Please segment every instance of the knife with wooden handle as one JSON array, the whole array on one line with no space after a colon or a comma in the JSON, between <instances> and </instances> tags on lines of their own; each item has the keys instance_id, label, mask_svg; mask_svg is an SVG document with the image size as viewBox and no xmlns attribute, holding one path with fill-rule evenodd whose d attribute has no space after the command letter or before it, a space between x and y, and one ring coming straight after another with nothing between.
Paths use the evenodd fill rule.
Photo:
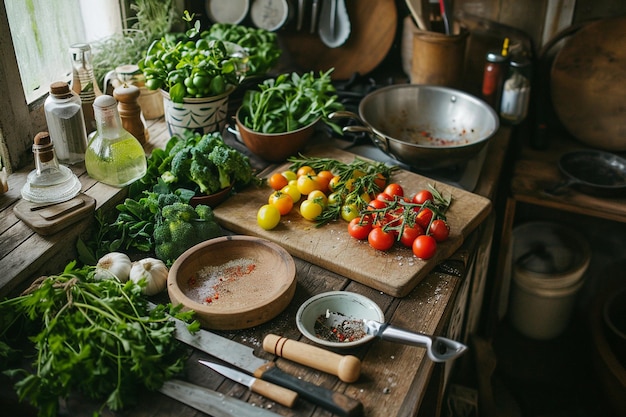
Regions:
<instances>
[{"instance_id":1,"label":"knife with wooden handle","mask_svg":"<svg viewBox=\"0 0 626 417\"><path fill-rule=\"evenodd\" d=\"M264 350L268 352L310 367L336 376L345 382L350 383L354 382L359 379L360 373L361 363L359 359L352 355L341 355L315 346L300 342L273 334L269 334L264 338L263 345Z\"/></svg>"},{"instance_id":2,"label":"knife with wooden handle","mask_svg":"<svg viewBox=\"0 0 626 417\"><path fill-rule=\"evenodd\" d=\"M231 368L215 363L199 359L199 363L212 369L222 375L241 384L245 385L252 391L287 407L292 408L298 397L298 393L285 388L257 378Z\"/></svg>"},{"instance_id":3,"label":"knife with wooden handle","mask_svg":"<svg viewBox=\"0 0 626 417\"><path fill-rule=\"evenodd\" d=\"M175 337L179 340L234 366L250 373L257 377L297 392L301 397L335 414L348 417L359 416L363 415L363 404L359 401L339 392L328 389L303 380L280 370L273 361L269 361L256 357L252 348L221 336L202 329L192 334L187 328L187 323L170 316L176 327Z\"/></svg>"}]
</instances>

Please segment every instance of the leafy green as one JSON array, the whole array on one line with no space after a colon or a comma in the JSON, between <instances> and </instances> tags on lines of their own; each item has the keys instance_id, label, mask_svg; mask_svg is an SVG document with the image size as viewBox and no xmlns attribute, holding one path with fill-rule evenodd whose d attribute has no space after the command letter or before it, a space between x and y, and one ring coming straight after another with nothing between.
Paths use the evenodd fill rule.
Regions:
<instances>
[{"instance_id":1,"label":"leafy green","mask_svg":"<svg viewBox=\"0 0 626 417\"><path fill-rule=\"evenodd\" d=\"M343 109L343 105L337 100L336 90L332 82L331 69L324 73L320 72L318 77L312 71L301 75L295 72L288 74L282 74L275 78L271 78L258 85L258 90L249 90L245 93L239 115L240 121L251 130L264 133L283 133L292 131L308 125L320 119L341 135L341 130L339 126L329 120L327 116L332 112Z\"/></svg>"},{"instance_id":2,"label":"leafy green","mask_svg":"<svg viewBox=\"0 0 626 417\"><path fill-rule=\"evenodd\" d=\"M0 302L0 354L20 350L22 345L29 342L28 348L34 348L33 371L16 368L4 372L17 379L15 388L20 400L27 400L39 409L39 417L52 417L57 415L59 398L64 398L76 391L102 402L101 410L106 406L112 410L119 410L135 401L138 388L156 390L167 380L184 370L186 355L183 345L174 338L175 326L170 319L170 314L188 322L192 317L193 312L181 313L181 306L160 305L152 309L141 293L141 286L131 281L122 283L115 279L96 281L92 279L94 267L78 268L72 261L60 275L39 278L23 295ZM193 322L187 327L193 332L199 329L199 323ZM15 339L14 334L21 334L21 344Z\"/></svg>"},{"instance_id":3,"label":"leafy green","mask_svg":"<svg viewBox=\"0 0 626 417\"><path fill-rule=\"evenodd\" d=\"M240 25L228 23L215 23L206 31L201 34L201 37L208 40L218 40L235 43L243 48L248 56L248 64L249 68L246 74L247 77L265 75L276 65L282 53L276 33L268 31L264 29L248 27Z\"/></svg>"}]
</instances>

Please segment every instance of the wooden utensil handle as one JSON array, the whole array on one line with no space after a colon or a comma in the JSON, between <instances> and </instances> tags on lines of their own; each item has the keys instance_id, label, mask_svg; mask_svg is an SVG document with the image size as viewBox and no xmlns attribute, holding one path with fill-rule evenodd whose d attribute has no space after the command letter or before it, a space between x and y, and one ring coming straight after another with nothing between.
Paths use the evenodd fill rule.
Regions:
<instances>
[{"instance_id":1,"label":"wooden utensil handle","mask_svg":"<svg viewBox=\"0 0 626 417\"><path fill-rule=\"evenodd\" d=\"M338 377L343 381L349 383L355 382L359 377L360 373L361 363L359 359L352 355L342 355L317 347L273 334L269 334L264 338L263 345L264 350L268 352L321 371L329 373Z\"/></svg>"},{"instance_id":2,"label":"wooden utensil handle","mask_svg":"<svg viewBox=\"0 0 626 417\"><path fill-rule=\"evenodd\" d=\"M252 391L287 407L292 408L294 405L298 397L298 393L283 387L263 380L257 379L251 386Z\"/></svg>"}]
</instances>

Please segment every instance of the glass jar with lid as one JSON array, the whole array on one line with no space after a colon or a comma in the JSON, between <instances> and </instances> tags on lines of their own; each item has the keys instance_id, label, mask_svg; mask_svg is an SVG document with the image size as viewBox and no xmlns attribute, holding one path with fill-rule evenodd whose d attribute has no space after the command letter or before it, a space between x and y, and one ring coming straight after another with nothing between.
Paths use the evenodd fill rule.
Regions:
<instances>
[{"instance_id":1,"label":"glass jar with lid","mask_svg":"<svg viewBox=\"0 0 626 417\"><path fill-rule=\"evenodd\" d=\"M510 62L507 77L503 85L502 96L500 108L500 115L502 119L512 124L519 124L527 117L530 98L531 84L531 68L530 61L526 58L513 58Z\"/></svg>"}]
</instances>

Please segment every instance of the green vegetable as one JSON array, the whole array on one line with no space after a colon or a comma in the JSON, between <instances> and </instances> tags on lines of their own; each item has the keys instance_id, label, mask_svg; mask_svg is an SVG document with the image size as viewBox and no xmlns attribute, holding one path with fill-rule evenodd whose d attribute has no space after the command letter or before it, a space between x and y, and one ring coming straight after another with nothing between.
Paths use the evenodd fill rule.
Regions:
<instances>
[{"instance_id":1,"label":"green vegetable","mask_svg":"<svg viewBox=\"0 0 626 417\"><path fill-rule=\"evenodd\" d=\"M247 67L247 57L242 54L238 45L220 40L205 40L199 38L200 21L196 21L194 26L185 33L170 33L165 35L151 44L142 60L138 64L146 79L146 86L150 89L162 89L168 92L172 101L176 103L182 103L184 98L217 96L224 93L229 89L237 86L243 80ZM193 19L187 13L186 21Z\"/></svg>"},{"instance_id":2,"label":"green vegetable","mask_svg":"<svg viewBox=\"0 0 626 417\"><path fill-rule=\"evenodd\" d=\"M198 205L195 209L190 205L183 203L174 203L174 204L163 207L160 218L154 232L155 244L155 252L157 257L167 263L171 264L185 251L191 247L203 241L223 235L221 228L216 222L212 211L210 207L202 205Z\"/></svg>"},{"instance_id":3,"label":"green vegetable","mask_svg":"<svg viewBox=\"0 0 626 417\"><path fill-rule=\"evenodd\" d=\"M237 188L246 186L254 180L254 175L248 157L226 144L219 132L202 135L198 133L189 132L185 138L172 137L167 146L171 151L160 167L162 181L172 187L192 189L204 194L212 194L233 185Z\"/></svg>"},{"instance_id":4,"label":"green vegetable","mask_svg":"<svg viewBox=\"0 0 626 417\"><path fill-rule=\"evenodd\" d=\"M343 105L337 101L336 91L330 75L333 70L332 68L316 77L314 72L305 73L301 75L295 72L288 74L282 74L275 78L268 79L258 86L259 90L247 90L244 96L239 114L240 120L245 126L256 132L269 133L283 133L292 131L308 125L319 119L328 125L336 132L342 134L339 126L329 120L327 116L332 112L343 109Z\"/></svg>"},{"instance_id":5,"label":"green vegetable","mask_svg":"<svg viewBox=\"0 0 626 417\"><path fill-rule=\"evenodd\" d=\"M276 33L268 31L264 29L248 27L229 23L215 23L205 32L201 35L204 40L218 40L235 43L242 47L248 55L248 70L246 73L246 77L264 75L270 71L277 63L282 53Z\"/></svg>"},{"instance_id":6,"label":"green vegetable","mask_svg":"<svg viewBox=\"0 0 626 417\"><path fill-rule=\"evenodd\" d=\"M26 400L39 409L39 417L57 416L59 400L77 391L104 403L94 416L106 406L112 410L119 410L135 401L138 390L143 387L154 390L183 370L186 357L184 347L174 338L175 326L169 319L169 313L187 321L192 317L192 313L180 313L180 306L161 305L151 310L141 294L141 287L131 281L122 283L114 279L96 281L92 279L95 267L76 268L74 261L67 265L63 274L39 278L24 295L0 302L0 356L8 359L11 353L16 354L23 348L34 348L33 371L5 366L5 372L17 380L15 388L20 400ZM195 322L188 327L191 332L199 330L199 324Z\"/></svg>"}]
</instances>

